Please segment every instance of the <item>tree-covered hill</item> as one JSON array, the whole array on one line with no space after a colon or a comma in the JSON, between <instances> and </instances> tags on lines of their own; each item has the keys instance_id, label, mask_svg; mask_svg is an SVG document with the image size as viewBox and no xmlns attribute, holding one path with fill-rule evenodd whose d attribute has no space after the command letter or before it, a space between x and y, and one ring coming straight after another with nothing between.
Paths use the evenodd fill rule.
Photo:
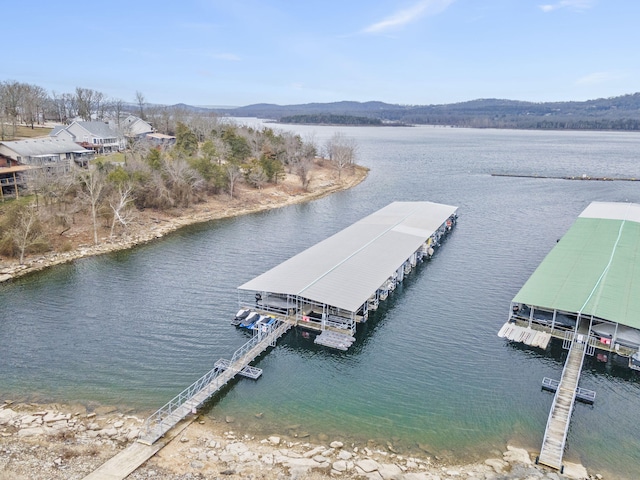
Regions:
<instances>
[{"instance_id":1,"label":"tree-covered hill","mask_svg":"<svg viewBox=\"0 0 640 480\"><path fill-rule=\"evenodd\" d=\"M398 105L379 102L354 102L314 103L284 106L271 104L259 104L230 109L219 110L219 113L232 116L252 116L280 121L292 116L311 115L334 115L363 117L379 120L384 123L391 122L409 124L447 125L465 127L488 128L558 129L640 130L640 92L617 97L596 99L582 102L529 102L499 99L483 99L451 104L427 105Z\"/></svg>"}]
</instances>

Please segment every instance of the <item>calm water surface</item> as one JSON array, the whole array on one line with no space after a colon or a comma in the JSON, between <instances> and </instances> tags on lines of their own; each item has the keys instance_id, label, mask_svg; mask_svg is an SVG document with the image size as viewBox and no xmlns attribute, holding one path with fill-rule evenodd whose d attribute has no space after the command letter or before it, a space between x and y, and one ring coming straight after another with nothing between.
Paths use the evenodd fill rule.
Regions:
<instances>
[{"instance_id":1,"label":"calm water surface","mask_svg":"<svg viewBox=\"0 0 640 480\"><path fill-rule=\"evenodd\" d=\"M447 458L480 459L503 451L507 442L535 450L540 448L552 396L539 388L543 376L559 378L566 354L556 343L546 352L505 342L495 335L508 316L509 301L590 201L640 201L640 184L633 182L593 182L494 177L490 173L640 177L640 135L623 133L498 131L437 128L354 128L341 130L359 143L359 162L371 168L369 178L356 188L310 203L184 229L156 243L127 251L76 262L0 286L0 399L115 405L149 414L249 339L228 323L237 309L237 286L391 202L427 200L459 206L459 225L430 262L416 270L358 333L358 341L347 354L318 347L294 330L260 360L263 376L259 381L239 380L210 403L206 414L218 418L235 416L237 428L249 428L261 434L277 433L380 444L408 452L426 451ZM634 478L640 462L640 381L636 373L589 359L580 385L598 391L595 406L576 405L565 458L620 478ZM289 127L321 144L334 133L333 127Z\"/></svg>"}]
</instances>

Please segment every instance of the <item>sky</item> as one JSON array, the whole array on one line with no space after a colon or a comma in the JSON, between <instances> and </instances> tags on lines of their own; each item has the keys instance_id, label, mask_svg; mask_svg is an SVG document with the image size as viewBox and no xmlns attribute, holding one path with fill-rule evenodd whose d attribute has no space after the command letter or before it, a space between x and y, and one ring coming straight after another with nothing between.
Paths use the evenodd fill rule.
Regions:
<instances>
[{"instance_id":1,"label":"sky","mask_svg":"<svg viewBox=\"0 0 640 480\"><path fill-rule=\"evenodd\" d=\"M148 103L169 105L179 103L208 106L242 106L258 103L291 104L343 101L381 101L394 104L423 105L455 103L482 98L495 98L538 102L553 101L581 101L640 92L640 2L636 0L196 0L162 1L134 0L35 2L6 1L1 10L3 47L0 57L0 81L16 81L38 85L51 94L73 93L77 87L95 89L109 98L134 102L139 91Z\"/></svg>"}]
</instances>

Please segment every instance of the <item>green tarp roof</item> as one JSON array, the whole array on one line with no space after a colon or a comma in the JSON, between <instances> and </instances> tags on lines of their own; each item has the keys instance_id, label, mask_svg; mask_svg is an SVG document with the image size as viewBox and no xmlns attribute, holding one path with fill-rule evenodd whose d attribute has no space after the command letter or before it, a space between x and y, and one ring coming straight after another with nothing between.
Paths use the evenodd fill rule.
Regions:
<instances>
[{"instance_id":1,"label":"green tarp roof","mask_svg":"<svg viewBox=\"0 0 640 480\"><path fill-rule=\"evenodd\" d=\"M587 207L565 235L551 251L513 299L513 303L521 303L547 309L591 315L640 330L640 204L594 202Z\"/></svg>"}]
</instances>

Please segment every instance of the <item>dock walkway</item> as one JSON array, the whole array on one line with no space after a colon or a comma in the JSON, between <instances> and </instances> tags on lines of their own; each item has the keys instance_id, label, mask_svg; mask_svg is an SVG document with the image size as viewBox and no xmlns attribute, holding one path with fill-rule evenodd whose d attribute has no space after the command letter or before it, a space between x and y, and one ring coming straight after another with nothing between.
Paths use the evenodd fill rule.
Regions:
<instances>
[{"instance_id":1,"label":"dock walkway","mask_svg":"<svg viewBox=\"0 0 640 480\"><path fill-rule=\"evenodd\" d=\"M248 365L254 360L265 350L270 346L275 346L277 339L291 328L291 324L284 322L277 322L265 332L259 330L252 339L237 350L230 361L222 359L215 363L214 368L157 411L146 420L140 442L151 445L188 415L194 412L197 408L218 391L237 375L241 375L256 379L262 374L261 370Z\"/></svg>"},{"instance_id":2,"label":"dock walkway","mask_svg":"<svg viewBox=\"0 0 640 480\"><path fill-rule=\"evenodd\" d=\"M155 454L187 427L192 421L183 421L189 414L196 413L196 409L238 374L255 380L261 376L263 370L248 365L270 346L275 346L278 339L292 327L290 323L278 321L265 331L260 330L246 343L235 352L231 360L221 359L215 363L214 368L157 411L146 420L141 437L135 442L87 476L82 480L123 480ZM163 436L164 442L158 442Z\"/></svg>"},{"instance_id":3,"label":"dock walkway","mask_svg":"<svg viewBox=\"0 0 640 480\"><path fill-rule=\"evenodd\" d=\"M587 345L584 341L585 335L575 332L567 359L564 366L561 379L557 387L552 406L549 415L540 454L537 463L562 471L562 461L572 412L574 407L578 389L578 383L582 368Z\"/></svg>"},{"instance_id":4,"label":"dock walkway","mask_svg":"<svg viewBox=\"0 0 640 480\"><path fill-rule=\"evenodd\" d=\"M134 442L127 447L84 478L82 480L123 480L136 470L182 432L185 428L189 426L192 420L183 422L166 435L162 442L157 442L152 445L148 445L138 442Z\"/></svg>"}]
</instances>

